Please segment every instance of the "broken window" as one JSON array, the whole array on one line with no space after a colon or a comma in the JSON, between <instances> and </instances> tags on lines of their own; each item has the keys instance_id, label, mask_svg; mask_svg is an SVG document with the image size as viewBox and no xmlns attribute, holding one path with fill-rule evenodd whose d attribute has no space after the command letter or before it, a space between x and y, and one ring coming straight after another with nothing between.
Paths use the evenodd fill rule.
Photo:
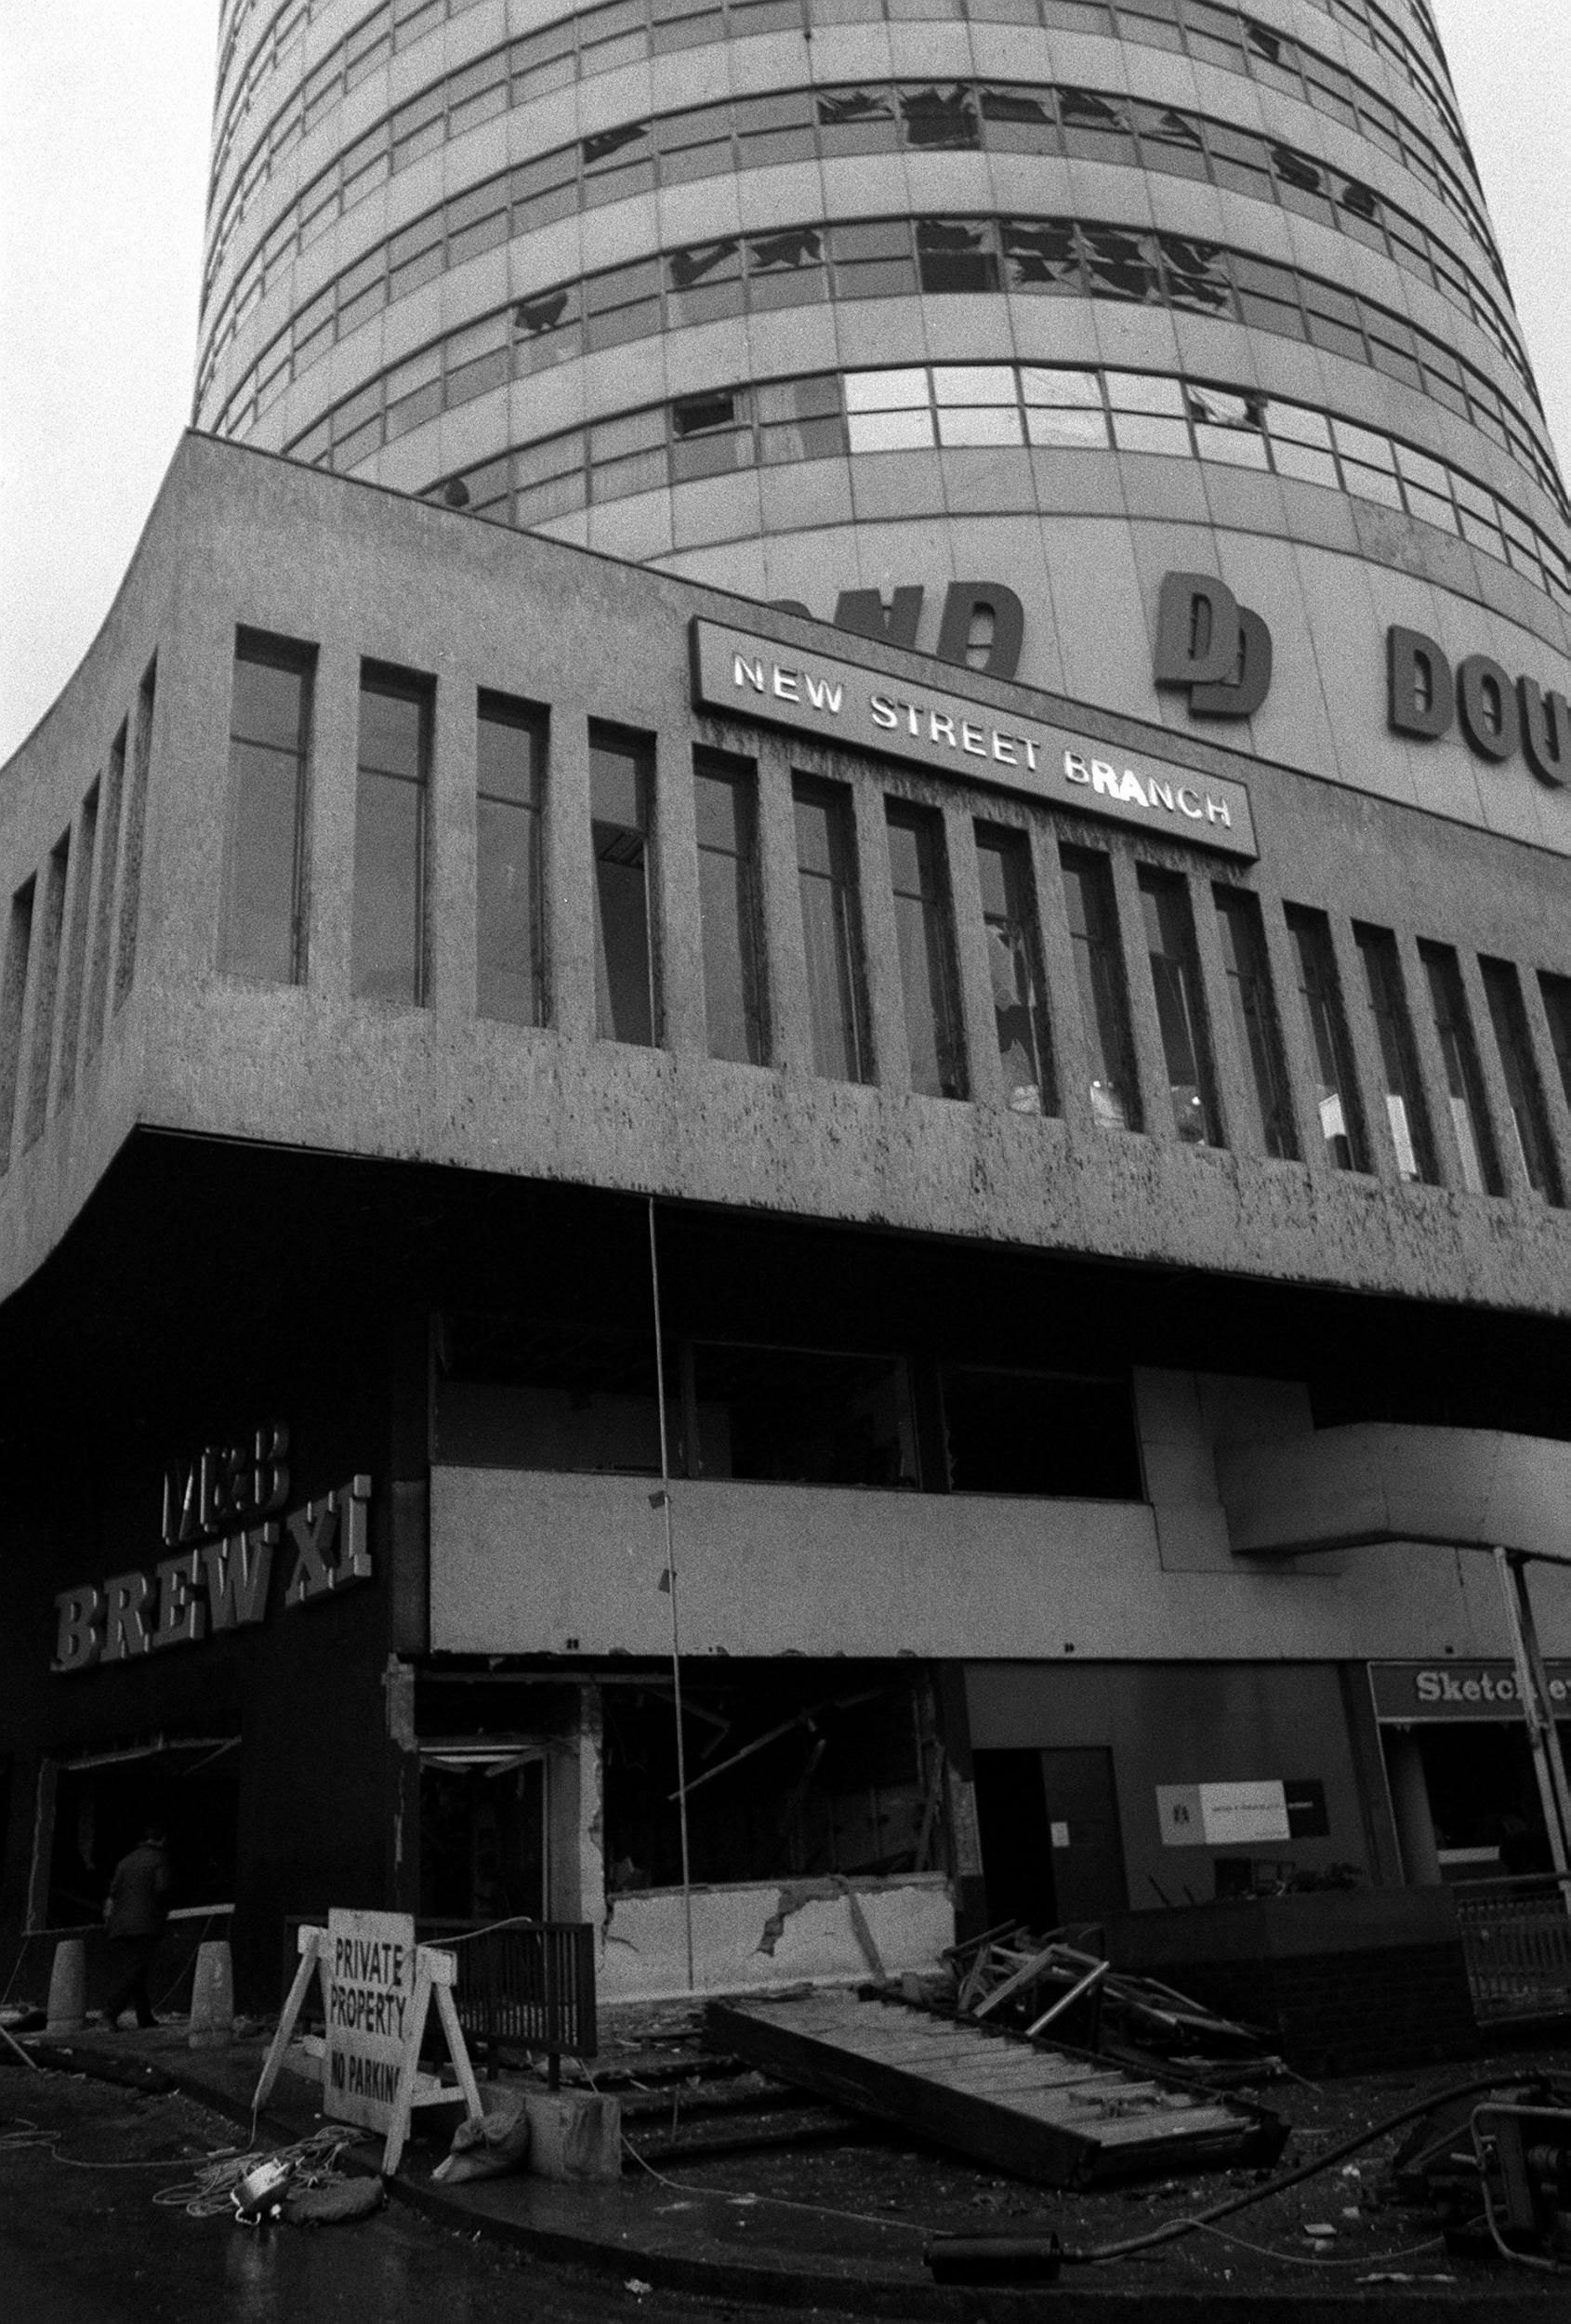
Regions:
<instances>
[{"instance_id":1,"label":"broken window","mask_svg":"<svg viewBox=\"0 0 1571 2324\"><path fill-rule=\"evenodd\" d=\"M1141 1114L1134 1070L1130 1024L1110 869L1106 857L1091 852L1064 847L1061 852L1068 918L1077 978L1092 1117L1099 1129L1139 1129Z\"/></svg>"},{"instance_id":2,"label":"broken window","mask_svg":"<svg viewBox=\"0 0 1571 2324\"><path fill-rule=\"evenodd\" d=\"M1534 1191L1557 1207L1564 1201L1559 1166L1551 1138L1539 1073L1515 969L1506 961L1485 957L1479 962L1487 1005L1496 1038L1523 1170Z\"/></svg>"},{"instance_id":3,"label":"broken window","mask_svg":"<svg viewBox=\"0 0 1571 2324\"><path fill-rule=\"evenodd\" d=\"M1044 999L1045 989L1027 834L981 824L976 825L977 858L1003 1091L1010 1111L1036 1115L1057 1112Z\"/></svg>"},{"instance_id":4,"label":"broken window","mask_svg":"<svg viewBox=\"0 0 1571 2324\"><path fill-rule=\"evenodd\" d=\"M890 800L886 812L894 918L912 1089L931 1097L960 1098L967 1094L943 824L932 812Z\"/></svg>"},{"instance_id":5,"label":"broken window","mask_svg":"<svg viewBox=\"0 0 1571 2324\"><path fill-rule=\"evenodd\" d=\"M460 1314L441 1317L436 1331L432 1459L449 1465L641 1475L660 1474L660 1435L653 1331L624 1331L504 1316ZM676 1442L679 1410L667 1395L668 1437Z\"/></svg>"},{"instance_id":6,"label":"broken window","mask_svg":"<svg viewBox=\"0 0 1571 2324\"><path fill-rule=\"evenodd\" d=\"M1395 940L1390 931L1354 924L1354 941L1365 980L1367 1000L1376 1033L1386 1111L1400 1177L1406 1182L1436 1181L1427 1112Z\"/></svg>"},{"instance_id":7,"label":"broken window","mask_svg":"<svg viewBox=\"0 0 1571 2324\"><path fill-rule=\"evenodd\" d=\"M950 1491L1050 1498L1138 1500L1143 1496L1131 1396L1128 1380L1092 1379L946 1365L940 1373Z\"/></svg>"},{"instance_id":8,"label":"broken window","mask_svg":"<svg viewBox=\"0 0 1571 2324\"><path fill-rule=\"evenodd\" d=\"M691 1472L703 1476L874 1488L915 1487L919 1480L906 1365L899 1357L701 1343L688 1351L685 1403L695 1456Z\"/></svg>"},{"instance_id":9,"label":"broken window","mask_svg":"<svg viewBox=\"0 0 1571 2324\"><path fill-rule=\"evenodd\" d=\"M1364 1170L1367 1166L1364 1128L1329 924L1325 915L1288 905L1286 910L1287 927L1296 957L1299 984L1316 1077L1316 1108L1327 1156L1339 1170Z\"/></svg>"},{"instance_id":10,"label":"broken window","mask_svg":"<svg viewBox=\"0 0 1571 2324\"><path fill-rule=\"evenodd\" d=\"M1263 1151L1275 1158L1297 1158L1298 1146L1258 899L1247 892L1220 885L1214 888L1223 963L1232 1007L1237 1050L1248 1072L1248 1086L1254 1101L1256 1127Z\"/></svg>"},{"instance_id":11,"label":"broken window","mask_svg":"<svg viewBox=\"0 0 1571 2324\"><path fill-rule=\"evenodd\" d=\"M694 793L706 1009L709 1055L755 1064L766 1062L762 937L757 862L756 779L751 765L701 751L695 755Z\"/></svg>"},{"instance_id":12,"label":"broken window","mask_svg":"<svg viewBox=\"0 0 1571 2324\"><path fill-rule=\"evenodd\" d=\"M799 776L793 786L799 891L814 1072L826 1077L855 1081L870 1080L873 1067L864 970L856 860L850 796L841 786L822 785Z\"/></svg>"},{"instance_id":13,"label":"broken window","mask_svg":"<svg viewBox=\"0 0 1571 2324\"><path fill-rule=\"evenodd\" d=\"M1187 886L1181 877L1142 867L1138 877L1154 993L1176 1130L1181 1140L1194 1144L1217 1145L1222 1142L1210 1052L1209 1032L1205 1010Z\"/></svg>"},{"instance_id":14,"label":"broken window","mask_svg":"<svg viewBox=\"0 0 1571 2324\"><path fill-rule=\"evenodd\" d=\"M906 88L899 93L907 142L911 147L942 150L960 150L975 148L979 141L974 102L970 90L959 86Z\"/></svg>"},{"instance_id":15,"label":"broken window","mask_svg":"<svg viewBox=\"0 0 1571 2324\"><path fill-rule=\"evenodd\" d=\"M757 1666L724 1682L683 1674L683 1719L692 1877L706 1883L891 1877L936 1868L942 1864L942 1759L927 1683L919 1674L889 1681L886 1669L836 1665ZM681 1866L674 1699L667 1680L630 1675L607 1678L602 1686L605 1871L609 1896L680 1884ZM781 1935L788 1914L813 1900L780 1899Z\"/></svg>"},{"instance_id":16,"label":"broken window","mask_svg":"<svg viewBox=\"0 0 1571 2324\"><path fill-rule=\"evenodd\" d=\"M630 738L590 727L590 801L595 884L597 1032L601 1038L648 1046L655 1042L655 985L649 878L653 779L648 746Z\"/></svg>"}]
</instances>

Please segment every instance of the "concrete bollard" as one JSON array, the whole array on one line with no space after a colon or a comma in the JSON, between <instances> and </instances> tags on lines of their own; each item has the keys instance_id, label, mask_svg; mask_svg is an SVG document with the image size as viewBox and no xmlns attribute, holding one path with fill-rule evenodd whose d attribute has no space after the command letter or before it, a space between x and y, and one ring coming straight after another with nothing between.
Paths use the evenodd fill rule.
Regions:
<instances>
[{"instance_id":1,"label":"concrete bollard","mask_svg":"<svg viewBox=\"0 0 1571 2324\"><path fill-rule=\"evenodd\" d=\"M59 2035L81 2032L86 2026L86 1945L82 1938L66 1938L57 1944L52 1968L47 2006L46 2034Z\"/></svg>"},{"instance_id":2,"label":"concrete bollard","mask_svg":"<svg viewBox=\"0 0 1571 2324\"><path fill-rule=\"evenodd\" d=\"M194 2048L229 2046L233 2037L233 1998L231 1948L226 1940L208 1940L199 1946L194 1971L188 2045Z\"/></svg>"}]
</instances>

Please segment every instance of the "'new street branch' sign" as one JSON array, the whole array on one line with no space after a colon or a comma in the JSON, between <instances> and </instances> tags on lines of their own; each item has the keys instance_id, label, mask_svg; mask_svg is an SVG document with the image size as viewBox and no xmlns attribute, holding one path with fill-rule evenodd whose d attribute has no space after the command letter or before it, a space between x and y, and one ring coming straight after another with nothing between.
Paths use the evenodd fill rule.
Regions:
<instances>
[{"instance_id":1,"label":"'new street branch' sign","mask_svg":"<svg viewBox=\"0 0 1571 2324\"><path fill-rule=\"evenodd\" d=\"M1143 754L1136 756L1085 733L1012 714L937 688L914 688L848 660L785 647L739 629L695 618L691 632L694 702L723 714L777 724L847 746L865 748L952 775L957 774L1250 859L1259 857L1248 791L1242 785Z\"/></svg>"}]
</instances>

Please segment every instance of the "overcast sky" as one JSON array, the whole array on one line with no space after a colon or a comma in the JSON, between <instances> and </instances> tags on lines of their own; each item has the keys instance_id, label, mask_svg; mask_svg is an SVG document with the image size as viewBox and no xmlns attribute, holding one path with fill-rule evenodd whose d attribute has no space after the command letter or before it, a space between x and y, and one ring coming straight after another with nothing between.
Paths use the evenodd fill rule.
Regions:
<instances>
[{"instance_id":1,"label":"overcast sky","mask_svg":"<svg viewBox=\"0 0 1571 2324\"><path fill-rule=\"evenodd\" d=\"M190 410L218 0L4 0L0 7L0 763L10 755L68 680L106 614ZM1564 147L1571 86L1571 24L1564 0L1434 0L1558 448L1571 462L1571 306L1564 289L1571 205Z\"/></svg>"}]
</instances>

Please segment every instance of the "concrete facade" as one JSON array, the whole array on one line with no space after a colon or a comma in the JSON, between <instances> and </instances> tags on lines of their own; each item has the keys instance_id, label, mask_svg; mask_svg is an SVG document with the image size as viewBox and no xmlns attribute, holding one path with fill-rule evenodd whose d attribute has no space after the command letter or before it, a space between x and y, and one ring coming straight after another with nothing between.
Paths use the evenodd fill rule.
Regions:
<instances>
[{"instance_id":1,"label":"concrete facade","mask_svg":"<svg viewBox=\"0 0 1571 2324\"><path fill-rule=\"evenodd\" d=\"M669 10L237 0L224 14L195 416L101 636L0 783L0 1408L17 1413L0 1917L12 1934L90 1917L115 1834L155 1799L193 1887L229 1883L250 1989L270 1997L284 1917L343 1903L451 1919L590 1919L607 1993L658 1993L715 1987L917 1965L959 1927L1082 1921L1352 1879L1377 1888L1542 1868L1525 1738L1505 1708L1459 1739L1444 1707L1505 1706L1510 1633L1485 1538L1508 1514L1552 1548L1571 1314L1571 538L1564 497L1433 28L1419 0L996 3L905 21L865 0ZM1571 1586L1535 1584L1546 1653L1571 1655Z\"/></svg>"}]
</instances>

